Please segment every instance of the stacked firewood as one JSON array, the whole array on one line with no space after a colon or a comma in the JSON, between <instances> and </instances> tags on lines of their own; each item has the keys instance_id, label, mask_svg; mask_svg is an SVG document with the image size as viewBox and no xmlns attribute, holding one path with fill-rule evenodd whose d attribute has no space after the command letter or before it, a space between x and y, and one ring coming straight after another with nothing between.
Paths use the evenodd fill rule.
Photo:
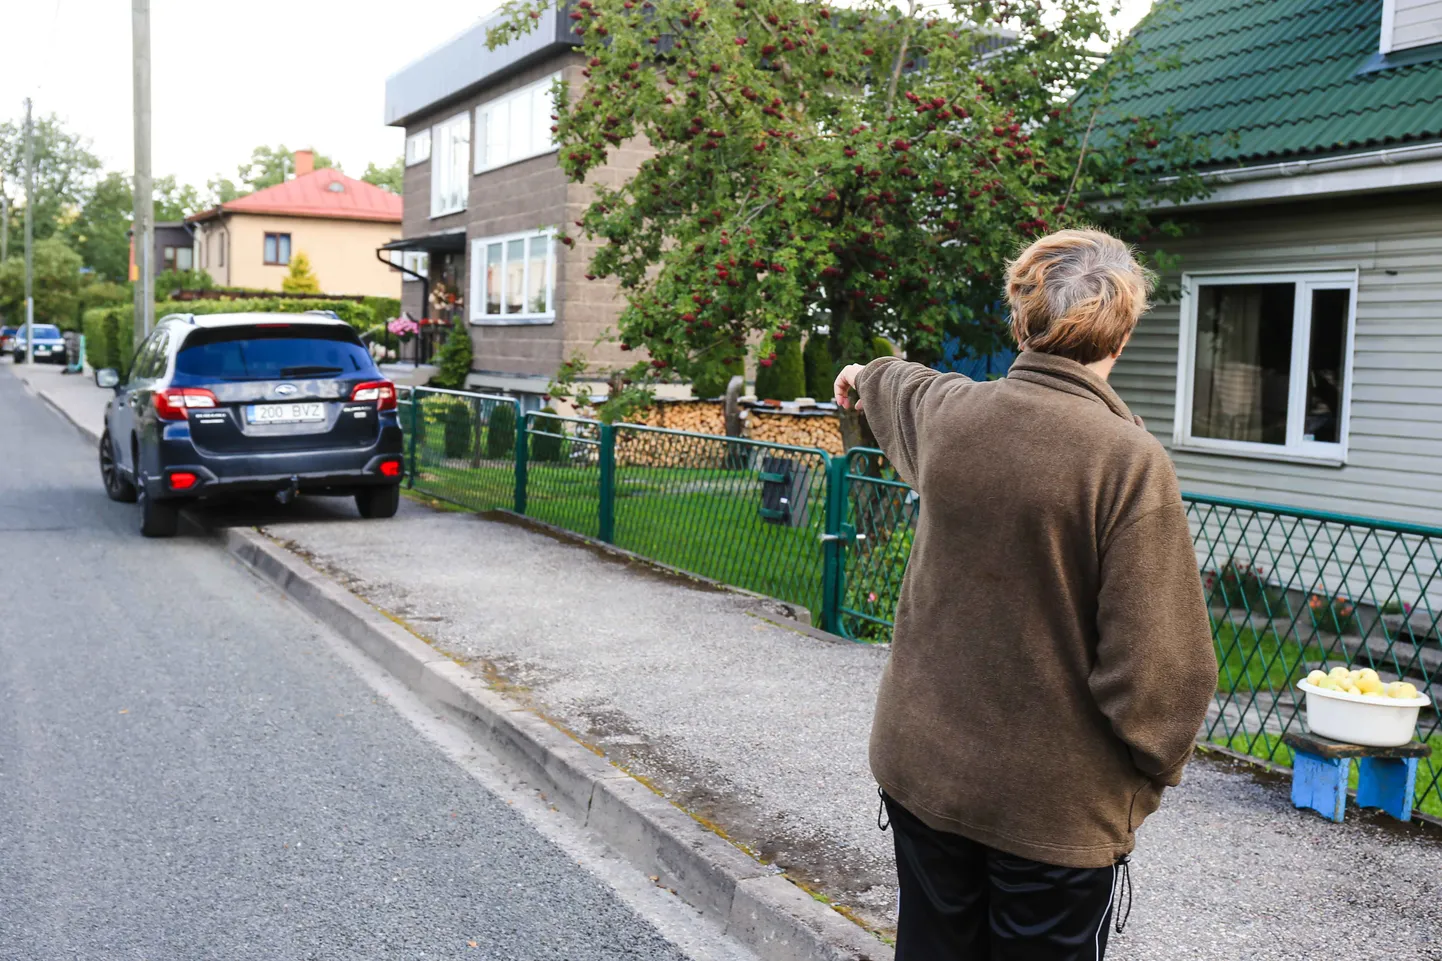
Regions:
<instances>
[{"instance_id":1,"label":"stacked firewood","mask_svg":"<svg viewBox=\"0 0 1442 961\"><path fill-rule=\"evenodd\" d=\"M843 448L839 420L835 412L814 411L810 413L770 410L763 406L751 407L747 421L747 436L754 440L800 447L819 448L833 454L842 454Z\"/></svg>"}]
</instances>

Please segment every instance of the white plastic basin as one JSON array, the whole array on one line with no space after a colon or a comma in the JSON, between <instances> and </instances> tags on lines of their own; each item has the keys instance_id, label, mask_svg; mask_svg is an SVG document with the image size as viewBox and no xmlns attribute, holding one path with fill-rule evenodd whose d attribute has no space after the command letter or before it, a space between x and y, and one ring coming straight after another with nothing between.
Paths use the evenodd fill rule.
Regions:
<instances>
[{"instance_id":1,"label":"white plastic basin","mask_svg":"<svg viewBox=\"0 0 1442 961\"><path fill-rule=\"evenodd\" d=\"M1392 747L1407 744L1413 739L1420 709L1430 704L1430 698L1422 694L1410 699L1379 698L1321 689L1302 679L1297 686L1305 693L1308 728L1312 733L1342 742L1373 747Z\"/></svg>"}]
</instances>

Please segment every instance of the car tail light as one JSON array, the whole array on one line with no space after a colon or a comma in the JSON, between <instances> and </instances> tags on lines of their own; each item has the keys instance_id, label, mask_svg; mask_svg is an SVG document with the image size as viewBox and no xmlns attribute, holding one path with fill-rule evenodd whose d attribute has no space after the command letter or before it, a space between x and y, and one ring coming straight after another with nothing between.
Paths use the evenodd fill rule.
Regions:
<instances>
[{"instance_id":1,"label":"car tail light","mask_svg":"<svg viewBox=\"0 0 1442 961\"><path fill-rule=\"evenodd\" d=\"M194 473L182 471L176 471L169 474L169 484L172 490L186 490L194 487L197 481L197 477Z\"/></svg>"},{"instance_id":2,"label":"car tail light","mask_svg":"<svg viewBox=\"0 0 1442 961\"><path fill-rule=\"evenodd\" d=\"M398 460L390 460L382 462L379 466L380 474L386 477L397 477L401 476L402 470L402 463Z\"/></svg>"},{"instance_id":3,"label":"car tail light","mask_svg":"<svg viewBox=\"0 0 1442 961\"><path fill-rule=\"evenodd\" d=\"M172 388L156 392L153 396L157 416L163 420L177 421L186 419L188 408L214 408L218 406L216 397L210 390L199 388Z\"/></svg>"},{"instance_id":4,"label":"car tail light","mask_svg":"<svg viewBox=\"0 0 1442 961\"><path fill-rule=\"evenodd\" d=\"M351 397L352 402L376 402L378 411L394 410L397 406L397 401L395 385L388 381L374 381L360 384L354 388Z\"/></svg>"}]
</instances>

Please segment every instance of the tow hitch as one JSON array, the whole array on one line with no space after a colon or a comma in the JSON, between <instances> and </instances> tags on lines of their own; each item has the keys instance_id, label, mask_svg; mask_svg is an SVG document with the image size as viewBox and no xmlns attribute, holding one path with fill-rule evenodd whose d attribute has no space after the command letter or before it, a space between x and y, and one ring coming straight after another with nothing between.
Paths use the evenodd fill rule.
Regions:
<instances>
[{"instance_id":1,"label":"tow hitch","mask_svg":"<svg viewBox=\"0 0 1442 961\"><path fill-rule=\"evenodd\" d=\"M275 496L278 503L282 505L289 504L298 494L299 481L298 476L293 475L289 480L288 486L277 492Z\"/></svg>"}]
</instances>

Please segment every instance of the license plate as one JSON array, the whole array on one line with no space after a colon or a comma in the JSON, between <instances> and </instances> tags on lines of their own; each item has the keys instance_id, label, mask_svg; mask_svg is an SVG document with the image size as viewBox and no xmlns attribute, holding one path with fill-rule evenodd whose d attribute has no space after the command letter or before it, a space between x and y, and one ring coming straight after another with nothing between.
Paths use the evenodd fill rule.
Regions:
<instances>
[{"instance_id":1,"label":"license plate","mask_svg":"<svg viewBox=\"0 0 1442 961\"><path fill-rule=\"evenodd\" d=\"M274 424L316 422L325 420L324 405L320 403L286 403L284 404L268 404L250 405L247 410L248 421L253 424Z\"/></svg>"}]
</instances>

